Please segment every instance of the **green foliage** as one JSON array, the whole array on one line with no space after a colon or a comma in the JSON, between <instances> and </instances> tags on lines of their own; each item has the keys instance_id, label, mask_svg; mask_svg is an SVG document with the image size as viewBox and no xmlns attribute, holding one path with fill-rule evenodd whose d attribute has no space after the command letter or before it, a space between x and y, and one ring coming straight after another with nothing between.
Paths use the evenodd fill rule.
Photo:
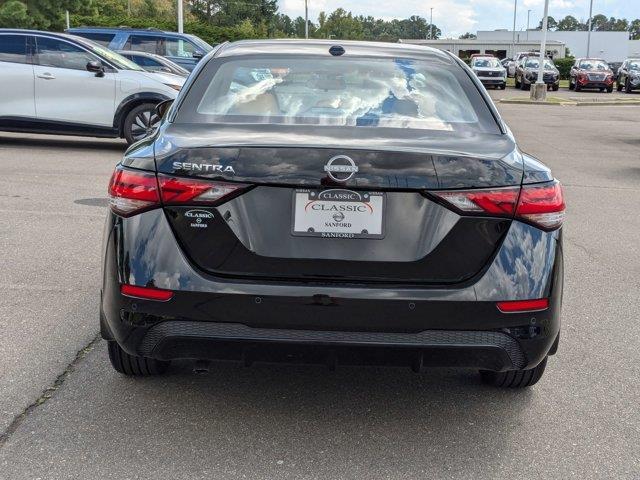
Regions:
<instances>
[{"instance_id":1,"label":"green foliage","mask_svg":"<svg viewBox=\"0 0 640 480\"><path fill-rule=\"evenodd\" d=\"M72 15L71 20L71 26L98 26L111 27L126 26L134 28L155 28L163 30L173 31L177 31L177 25L175 20L163 20L124 16L118 17L86 16ZM224 41L231 41L246 38L256 38L255 30L251 22L241 22L237 27L219 27L210 25L196 21L185 21L184 28L184 32L194 34L211 44L220 43Z\"/></svg>"},{"instance_id":2,"label":"green foliage","mask_svg":"<svg viewBox=\"0 0 640 480\"><path fill-rule=\"evenodd\" d=\"M575 58L571 57L564 57L566 58L554 59L554 63L558 69L560 73L560 79L568 79L571 68L575 61Z\"/></svg>"},{"instance_id":3,"label":"green foliage","mask_svg":"<svg viewBox=\"0 0 640 480\"><path fill-rule=\"evenodd\" d=\"M15 0L0 0L0 27L27 27L42 29L62 29L64 25L65 10L77 13L90 14L96 12L93 0L23 0L19 1Z\"/></svg>"},{"instance_id":4,"label":"green foliage","mask_svg":"<svg viewBox=\"0 0 640 480\"><path fill-rule=\"evenodd\" d=\"M15 0L11 0L0 6L0 27L27 28L32 28L34 25L32 20L29 16L26 5L19 1Z\"/></svg>"},{"instance_id":5,"label":"green foliage","mask_svg":"<svg viewBox=\"0 0 640 480\"><path fill-rule=\"evenodd\" d=\"M464 34L459 36L459 39L475 39L478 37L474 34L469 32L467 32Z\"/></svg>"}]
</instances>

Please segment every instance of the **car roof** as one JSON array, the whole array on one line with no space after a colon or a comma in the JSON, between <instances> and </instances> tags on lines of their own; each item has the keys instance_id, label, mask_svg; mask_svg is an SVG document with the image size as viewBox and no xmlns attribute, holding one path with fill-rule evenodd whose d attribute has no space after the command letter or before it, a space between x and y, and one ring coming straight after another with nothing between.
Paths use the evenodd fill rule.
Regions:
<instances>
[{"instance_id":1,"label":"car roof","mask_svg":"<svg viewBox=\"0 0 640 480\"><path fill-rule=\"evenodd\" d=\"M336 40L327 40L315 39L311 40L297 39L269 39L265 40L243 40L224 44L216 52L215 57L231 57L236 56L272 54L283 55L299 55L330 56L329 48L339 46L344 48L344 54L339 56L364 56L397 58L404 57L438 60L445 63L453 64L454 60L450 54L438 49L424 46L400 43Z\"/></svg>"},{"instance_id":2,"label":"car roof","mask_svg":"<svg viewBox=\"0 0 640 480\"><path fill-rule=\"evenodd\" d=\"M64 38L73 40L77 40L78 37L70 34L64 33L44 31L39 30L25 29L12 29L0 28L0 33L12 33L21 34L40 35L44 35L54 37Z\"/></svg>"},{"instance_id":3,"label":"car roof","mask_svg":"<svg viewBox=\"0 0 640 480\"><path fill-rule=\"evenodd\" d=\"M94 43L89 40L85 38L70 34L64 33L44 31L37 30L23 29L6 29L0 28L0 33L9 33L29 35L35 35L44 36L61 39L73 42L82 45L86 48L94 46Z\"/></svg>"},{"instance_id":4,"label":"car roof","mask_svg":"<svg viewBox=\"0 0 640 480\"><path fill-rule=\"evenodd\" d=\"M149 35L160 35L164 36L168 35L177 36L186 36L191 37L192 35L170 31L166 31L153 28L144 28L120 27L98 27L85 26L81 27L75 27L65 30L70 33L77 32L93 32L100 33L98 32L113 33L118 32L139 33L143 33Z\"/></svg>"}]
</instances>

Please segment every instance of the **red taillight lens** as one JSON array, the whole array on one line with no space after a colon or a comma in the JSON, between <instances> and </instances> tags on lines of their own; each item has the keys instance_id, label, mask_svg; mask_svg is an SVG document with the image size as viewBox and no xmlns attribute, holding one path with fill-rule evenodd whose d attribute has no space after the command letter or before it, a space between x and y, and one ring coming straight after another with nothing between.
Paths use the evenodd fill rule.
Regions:
<instances>
[{"instance_id":1,"label":"red taillight lens","mask_svg":"<svg viewBox=\"0 0 640 480\"><path fill-rule=\"evenodd\" d=\"M144 210L158 206L160 201L157 183L155 174L126 169L119 167L114 172L111 178L108 190L110 206L113 211L122 216L129 216Z\"/></svg>"},{"instance_id":2,"label":"red taillight lens","mask_svg":"<svg viewBox=\"0 0 640 480\"><path fill-rule=\"evenodd\" d=\"M509 187L507 188L470 190L434 192L432 193L442 199L457 209L463 212L476 213L486 213L496 215L513 216L520 191L520 187Z\"/></svg>"},{"instance_id":3,"label":"red taillight lens","mask_svg":"<svg viewBox=\"0 0 640 480\"><path fill-rule=\"evenodd\" d=\"M524 312L539 311L547 309L549 305L549 301L546 297L541 299L523 300L497 302L497 308L504 313L515 313Z\"/></svg>"},{"instance_id":4,"label":"red taillight lens","mask_svg":"<svg viewBox=\"0 0 640 480\"><path fill-rule=\"evenodd\" d=\"M562 225L565 215L565 206L561 184L557 181L540 185L527 185L522 188L516 211L516 217L529 221L546 230L553 230L558 228Z\"/></svg>"},{"instance_id":5,"label":"red taillight lens","mask_svg":"<svg viewBox=\"0 0 640 480\"><path fill-rule=\"evenodd\" d=\"M241 190L247 188L247 185L234 183L218 182L180 177L172 177L164 175L158 175L162 200L166 204L180 204L187 203L192 204L211 203L215 203Z\"/></svg>"},{"instance_id":6,"label":"red taillight lens","mask_svg":"<svg viewBox=\"0 0 640 480\"><path fill-rule=\"evenodd\" d=\"M480 214L495 216L514 217L532 223L545 230L553 230L558 228L563 224L565 207L561 186L558 181L542 184L526 185L521 188L514 187L487 189L432 192L432 193L462 213Z\"/></svg>"},{"instance_id":7,"label":"red taillight lens","mask_svg":"<svg viewBox=\"0 0 640 480\"><path fill-rule=\"evenodd\" d=\"M173 296L173 292L169 290L159 289L151 287L145 287L123 284L121 287L121 293L126 296L137 298L160 301L169 301Z\"/></svg>"}]
</instances>

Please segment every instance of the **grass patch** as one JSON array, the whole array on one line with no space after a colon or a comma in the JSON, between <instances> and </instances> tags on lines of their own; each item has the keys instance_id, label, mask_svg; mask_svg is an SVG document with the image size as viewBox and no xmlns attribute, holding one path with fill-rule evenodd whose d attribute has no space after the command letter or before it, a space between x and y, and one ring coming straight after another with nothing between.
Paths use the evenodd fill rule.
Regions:
<instances>
[{"instance_id":1,"label":"grass patch","mask_svg":"<svg viewBox=\"0 0 640 480\"><path fill-rule=\"evenodd\" d=\"M567 88L568 90L569 85L569 81L567 80L563 80L561 79L559 83L559 87L562 88ZM513 78L507 78L507 87L515 87L515 79Z\"/></svg>"}]
</instances>

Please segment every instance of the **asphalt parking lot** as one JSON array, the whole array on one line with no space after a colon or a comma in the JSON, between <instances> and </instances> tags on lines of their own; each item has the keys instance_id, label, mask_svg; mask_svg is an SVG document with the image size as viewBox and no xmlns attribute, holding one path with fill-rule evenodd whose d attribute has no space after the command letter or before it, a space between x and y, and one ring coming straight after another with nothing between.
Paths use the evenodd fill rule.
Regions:
<instances>
[{"instance_id":1,"label":"asphalt parking lot","mask_svg":"<svg viewBox=\"0 0 640 480\"><path fill-rule=\"evenodd\" d=\"M475 372L441 369L418 375L404 369L340 368L334 373L320 367L214 364L208 374L194 374L190 363L174 365L167 377L138 379L121 377L109 367L104 342L96 338L100 246L109 174L125 148L123 142L0 133L0 365L0 479L158 478L177 479L314 479L517 478L640 479L640 348L640 214L640 107L578 107L498 105L523 149L546 162L564 184L569 216L564 228L566 279L564 297L562 339L558 356L553 357L541 382L528 391L500 391L481 385Z\"/></svg>"}]
</instances>

